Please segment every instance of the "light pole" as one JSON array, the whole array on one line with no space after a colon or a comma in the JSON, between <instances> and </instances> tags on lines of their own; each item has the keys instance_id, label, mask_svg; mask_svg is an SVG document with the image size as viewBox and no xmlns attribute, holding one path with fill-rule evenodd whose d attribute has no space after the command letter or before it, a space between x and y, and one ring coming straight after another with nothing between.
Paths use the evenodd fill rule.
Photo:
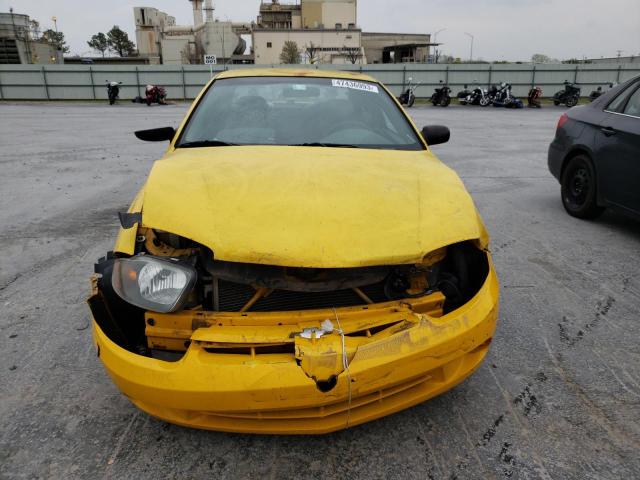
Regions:
<instances>
[{"instance_id":1,"label":"light pole","mask_svg":"<svg viewBox=\"0 0 640 480\"><path fill-rule=\"evenodd\" d=\"M442 29L436 31L433 35L433 42L434 44L437 44L437 35L442 32L446 30L446 28L442 28ZM438 46L436 45L435 48L435 56L434 54L435 59L435 63L438 63Z\"/></svg>"},{"instance_id":2,"label":"light pole","mask_svg":"<svg viewBox=\"0 0 640 480\"><path fill-rule=\"evenodd\" d=\"M466 35L471 38L470 51L470 61L473 61L473 51L474 39L474 35L473 35L469 33L465 32L465 36Z\"/></svg>"},{"instance_id":3,"label":"light pole","mask_svg":"<svg viewBox=\"0 0 640 480\"><path fill-rule=\"evenodd\" d=\"M56 33L58 33L57 24L57 18L58 17L54 16L50 19L54 22L54 26Z\"/></svg>"}]
</instances>

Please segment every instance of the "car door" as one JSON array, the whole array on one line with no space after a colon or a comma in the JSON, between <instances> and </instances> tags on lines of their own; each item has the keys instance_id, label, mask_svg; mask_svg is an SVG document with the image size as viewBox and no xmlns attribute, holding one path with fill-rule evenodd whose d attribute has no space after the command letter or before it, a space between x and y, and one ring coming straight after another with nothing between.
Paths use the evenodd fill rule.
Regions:
<instances>
[{"instance_id":1,"label":"car door","mask_svg":"<svg viewBox=\"0 0 640 480\"><path fill-rule=\"evenodd\" d=\"M605 117L600 123L599 128L596 133L595 150L595 158L600 190L606 202L640 213L640 81L636 81L633 85L626 89L604 109Z\"/></svg>"}]
</instances>

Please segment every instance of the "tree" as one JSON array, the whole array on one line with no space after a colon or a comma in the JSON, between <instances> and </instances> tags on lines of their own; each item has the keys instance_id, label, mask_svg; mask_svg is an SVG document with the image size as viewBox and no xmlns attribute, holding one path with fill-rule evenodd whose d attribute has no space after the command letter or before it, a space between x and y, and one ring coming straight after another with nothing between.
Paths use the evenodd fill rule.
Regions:
<instances>
[{"instance_id":1,"label":"tree","mask_svg":"<svg viewBox=\"0 0 640 480\"><path fill-rule=\"evenodd\" d=\"M122 30L116 25L107 34L107 38L108 48L115 53L117 53L120 57L131 56L135 51L135 44L129 40L127 33Z\"/></svg>"},{"instance_id":2,"label":"tree","mask_svg":"<svg viewBox=\"0 0 640 480\"><path fill-rule=\"evenodd\" d=\"M63 32L57 32L51 29L47 29L49 30L44 31L41 39L55 46L57 50L60 50L64 53L70 53L70 48L66 44Z\"/></svg>"},{"instance_id":3,"label":"tree","mask_svg":"<svg viewBox=\"0 0 640 480\"><path fill-rule=\"evenodd\" d=\"M352 63L350 64L356 64L361 55L360 50L358 47L348 47L344 46L342 50L343 55Z\"/></svg>"},{"instance_id":4,"label":"tree","mask_svg":"<svg viewBox=\"0 0 640 480\"><path fill-rule=\"evenodd\" d=\"M103 58L105 56L105 52L109 49L109 45L107 37L104 33L100 32L97 34L92 36L90 41L86 43L93 49L101 53Z\"/></svg>"},{"instance_id":5,"label":"tree","mask_svg":"<svg viewBox=\"0 0 640 480\"><path fill-rule=\"evenodd\" d=\"M531 58L532 63L549 63L551 59L550 58L550 57L544 54L536 53Z\"/></svg>"},{"instance_id":6,"label":"tree","mask_svg":"<svg viewBox=\"0 0 640 480\"><path fill-rule=\"evenodd\" d=\"M301 56L300 51L296 42L294 41L285 41L282 51L280 55L280 60L282 64L299 64L301 61Z\"/></svg>"},{"instance_id":7,"label":"tree","mask_svg":"<svg viewBox=\"0 0 640 480\"><path fill-rule=\"evenodd\" d=\"M314 46L313 42L310 42L309 46L305 47L305 51L307 55L309 64L315 64L319 62L319 58L318 53L320 49L318 47Z\"/></svg>"}]
</instances>

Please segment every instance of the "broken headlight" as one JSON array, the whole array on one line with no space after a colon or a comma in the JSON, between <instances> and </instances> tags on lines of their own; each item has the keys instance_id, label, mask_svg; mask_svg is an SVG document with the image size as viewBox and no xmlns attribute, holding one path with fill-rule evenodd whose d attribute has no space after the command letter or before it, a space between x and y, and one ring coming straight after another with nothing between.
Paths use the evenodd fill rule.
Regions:
<instances>
[{"instance_id":1,"label":"broken headlight","mask_svg":"<svg viewBox=\"0 0 640 480\"><path fill-rule=\"evenodd\" d=\"M136 257L116 260L113 267L112 284L114 291L124 300L140 308L160 313L168 313L177 311L181 309L196 282L197 274L192 266L175 260L142 255Z\"/></svg>"}]
</instances>

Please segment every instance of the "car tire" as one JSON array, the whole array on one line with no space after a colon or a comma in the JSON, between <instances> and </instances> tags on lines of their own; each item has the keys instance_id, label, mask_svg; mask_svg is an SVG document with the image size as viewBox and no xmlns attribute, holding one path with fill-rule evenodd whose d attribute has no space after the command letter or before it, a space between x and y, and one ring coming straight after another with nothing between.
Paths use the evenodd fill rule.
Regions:
<instances>
[{"instance_id":1,"label":"car tire","mask_svg":"<svg viewBox=\"0 0 640 480\"><path fill-rule=\"evenodd\" d=\"M597 179L595 170L589 158L584 155L578 155L570 159L562 175L561 184L561 196L563 205L568 214L574 217L582 219L593 219L598 217L604 212L604 208L597 205Z\"/></svg>"}]
</instances>

